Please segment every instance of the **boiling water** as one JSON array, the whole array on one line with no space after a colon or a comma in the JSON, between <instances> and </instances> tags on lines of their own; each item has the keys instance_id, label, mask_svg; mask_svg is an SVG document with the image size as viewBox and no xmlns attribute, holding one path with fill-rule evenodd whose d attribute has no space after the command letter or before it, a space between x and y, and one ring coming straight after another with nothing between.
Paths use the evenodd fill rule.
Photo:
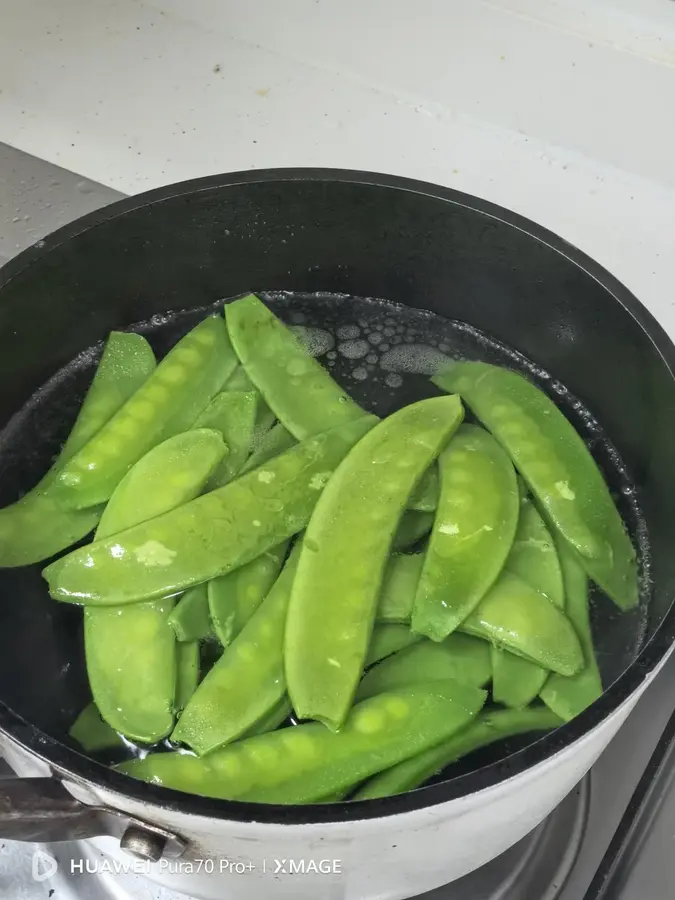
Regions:
<instances>
[{"instance_id":1,"label":"boiling water","mask_svg":"<svg viewBox=\"0 0 675 900\"><path fill-rule=\"evenodd\" d=\"M597 656L605 687L615 680L634 659L646 632L649 585L649 557L647 535L636 492L621 459L591 412L559 382L521 355L466 324L380 300L333 295L270 293L263 295L278 315L293 328L307 347L361 406L383 417L410 402L439 394L429 379L447 360L479 359L521 370L553 398L583 437L605 475L640 555L642 599L639 609L623 614L597 589L592 593L592 617ZM101 346L85 351L40 390L0 435L0 500L4 504L17 498L16 485L28 490L44 472L69 430L101 352ZM147 336L159 358L209 310L202 309L157 316L132 328ZM68 608L62 614L77 633L73 645L79 657L72 662L75 704L83 705L87 695L79 611ZM479 766L528 742L527 738L473 755L461 768ZM63 708L62 722L72 723L74 712ZM64 740L63 728L52 725L50 733ZM205 646L204 653L213 656L213 647ZM129 752L145 752L130 745Z\"/></svg>"}]
</instances>

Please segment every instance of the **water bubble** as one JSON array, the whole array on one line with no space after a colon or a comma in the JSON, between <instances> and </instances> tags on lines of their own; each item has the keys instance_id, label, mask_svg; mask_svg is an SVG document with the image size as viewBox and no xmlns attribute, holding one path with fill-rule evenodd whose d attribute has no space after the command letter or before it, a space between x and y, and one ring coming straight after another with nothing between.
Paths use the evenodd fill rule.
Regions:
<instances>
[{"instance_id":1,"label":"water bubble","mask_svg":"<svg viewBox=\"0 0 675 900\"><path fill-rule=\"evenodd\" d=\"M368 370L364 367L359 367L354 369L352 373L353 378L358 381L362 381L366 380L368 376Z\"/></svg>"},{"instance_id":2,"label":"water bubble","mask_svg":"<svg viewBox=\"0 0 675 900\"><path fill-rule=\"evenodd\" d=\"M403 383L403 378L398 373L389 372L385 378L385 382L388 386L392 388L396 388L400 387Z\"/></svg>"},{"instance_id":3,"label":"water bubble","mask_svg":"<svg viewBox=\"0 0 675 900\"><path fill-rule=\"evenodd\" d=\"M358 326L353 324L351 325L344 325L339 327L336 332L337 338L341 340L352 340L360 337L360 330Z\"/></svg>"},{"instance_id":4,"label":"water bubble","mask_svg":"<svg viewBox=\"0 0 675 900\"><path fill-rule=\"evenodd\" d=\"M311 356L316 357L321 356L332 349L335 342L333 337L329 332L324 329L299 325L295 325L290 328L303 344L306 350Z\"/></svg>"},{"instance_id":5,"label":"water bubble","mask_svg":"<svg viewBox=\"0 0 675 900\"><path fill-rule=\"evenodd\" d=\"M340 354L349 359L359 359L367 355L369 351L369 346L367 342L361 339L357 340L345 341L339 344L337 349Z\"/></svg>"},{"instance_id":6,"label":"water bubble","mask_svg":"<svg viewBox=\"0 0 675 900\"><path fill-rule=\"evenodd\" d=\"M377 345L381 343L382 339L382 334L375 332L368 335L368 341L372 344Z\"/></svg>"},{"instance_id":7,"label":"water bubble","mask_svg":"<svg viewBox=\"0 0 675 900\"><path fill-rule=\"evenodd\" d=\"M408 346L394 347L382 356L380 364L385 371L414 373L419 374L432 375L449 362L450 358L436 349L427 344L412 344Z\"/></svg>"},{"instance_id":8,"label":"water bubble","mask_svg":"<svg viewBox=\"0 0 675 900\"><path fill-rule=\"evenodd\" d=\"M376 363L378 360L378 356L375 354L371 353L370 352L366 358L366 362L372 365Z\"/></svg>"}]
</instances>

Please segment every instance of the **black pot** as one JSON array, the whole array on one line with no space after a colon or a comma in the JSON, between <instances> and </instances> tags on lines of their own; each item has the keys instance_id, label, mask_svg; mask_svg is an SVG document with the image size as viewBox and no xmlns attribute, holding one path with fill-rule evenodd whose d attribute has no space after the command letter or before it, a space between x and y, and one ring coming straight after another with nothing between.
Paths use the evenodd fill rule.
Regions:
<instances>
[{"instance_id":1,"label":"black pot","mask_svg":"<svg viewBox=\"0 0 675 900\"><path fill-rule=\"evenodd\" d=\"M598 754L627 713L624 702L636 697L670 649L674 633L675 539L675 348L658 324L625 287L576 248L531 222L484 201L451 190L400 178L347 171L288 169L215 176L168 187L113 204L58 231L14 259L0 271L0 423L9 423L0 446L0 501L7 504L38 479L64 436L93 366L74 368L57 404L24 406L58 371L109 333L165 312L204 306L247 291L329 292L381 298L467 322L519 352L560 380L597 418L625 464L637 492L620 498L629 521L641 528L635 497L649 537L643 555L645 592L639 614L620 616L599 600L599 643L611 682L601 700L568 725L521 749L501 748L475 770L398 797L366 803L284 808L211 801L135 782L83 757L65 741L65 733L86 700L78 610L49 600L38 567L0 571L0 727L22 758L39 757L72 779L124 796L132 806L147 805L149 819L181 812L234 822L325 823L402 814L455 800L523 774L560 753L574 753L574 741L594 731ZM597 446L600 464L613 468L604 445Z\"/></svg>"}]
</instances>

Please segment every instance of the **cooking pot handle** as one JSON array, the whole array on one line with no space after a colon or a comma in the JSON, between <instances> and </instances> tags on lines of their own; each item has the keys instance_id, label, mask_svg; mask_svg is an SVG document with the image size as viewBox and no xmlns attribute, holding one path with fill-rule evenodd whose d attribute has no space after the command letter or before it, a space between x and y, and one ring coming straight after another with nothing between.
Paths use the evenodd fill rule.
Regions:
<instances>
[{"instance_id":1,"label":"cooking pot handle","mask_svg":"<svg viewBox=\"0 0 675 900\"><path fill-rule=\"evenodd\" d=\"M52 842L71 841L110 835L119 839L122 849L139 858L155 862L163 857L176 858L183 854L187 846L186 842L177 835L113 809L84 804L69 793L59 780L49 777L9 778L0 780L0 838L32 842Z\"/></svg>"}]
</instances>

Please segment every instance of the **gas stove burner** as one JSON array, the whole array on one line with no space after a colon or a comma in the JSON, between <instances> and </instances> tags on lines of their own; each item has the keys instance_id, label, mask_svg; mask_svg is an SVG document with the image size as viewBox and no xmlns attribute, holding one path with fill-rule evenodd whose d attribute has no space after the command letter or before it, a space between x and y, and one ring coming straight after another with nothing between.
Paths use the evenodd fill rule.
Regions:
<instances>
[{"instance_id":1,"label":"gas stove burner","mask_svg":"<svg viewBox=\"0 0 675 900\"><path fill-rule=\"evenodd\" d=\"M419 896L420 900L557 900L573 867L585 832L590 796L590 784L588 776L557 808L545 822L515 846L482 868L455 882ZM0 885L2 896L26 900L193 900L186 895L155 885L141 875L119 871L119 866L86 843L39 845L6 843L0 858ZM133 860L129 857L129 868L133 870Z\"/></svg>"}]
</instances>

